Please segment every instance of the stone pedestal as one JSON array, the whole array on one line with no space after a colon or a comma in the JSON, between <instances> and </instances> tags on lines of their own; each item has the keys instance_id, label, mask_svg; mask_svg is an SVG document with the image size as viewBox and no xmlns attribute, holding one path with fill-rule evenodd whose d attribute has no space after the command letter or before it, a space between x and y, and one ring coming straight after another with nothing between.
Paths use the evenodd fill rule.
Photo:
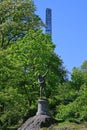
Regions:
<instances>
[{"instance_id":1,"label":"stone pedestal","mask_svg":"<svg viewBox=\"0 0 87 130\"><path fill-rule=\"evenodd\" d=\"M55 119L52 118L49 112L48 107L48 103L46 99L39 99L38 102L38 109L36 115L30 118L19 128L17 129L20 130L40 130L41 127L48 127L55 123Z\"/></svg>"},{"instance_id":2,"label":"stone pedestal","mask_svg":"<svg viewBox=\"0 0 87 130\"><path fill-rule=\"evenodd\" d=\"M48 108L48 103L46 99L39 99L38 102L38 109L36 115L46 115L50 116L50 114Z\"/></svg>"}]
</instances>

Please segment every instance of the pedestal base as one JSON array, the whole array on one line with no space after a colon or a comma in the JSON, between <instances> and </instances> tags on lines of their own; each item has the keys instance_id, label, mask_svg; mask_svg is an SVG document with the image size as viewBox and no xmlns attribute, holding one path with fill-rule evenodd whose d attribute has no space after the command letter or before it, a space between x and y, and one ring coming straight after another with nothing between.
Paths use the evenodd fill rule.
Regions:
<instances>
[{"instance_id":1,"label":"pedestal base","mask_svg":"<svg viewBox=\"0 0 87 130\"><path fill-rule=\"evenodd\" d=\"M55 123L55 119L52 118L48 110L48 103L46 99L39 99L38 102L38 108L37 112L35 116L28 119L18 130L40 130L41 127L48 127Z\"/></svg>"},{"instance_id":2,"label":"pedestal base","mask_svg":"<svg viewBox=\"0 0 87 130\"><path fill-rule=\"evenodd\" d=\"M50 116L50 114L48 108L48 103L46 99L39 99L38 102L38 109L36 115L46 115Z\"/></svg>"}]
</instances>

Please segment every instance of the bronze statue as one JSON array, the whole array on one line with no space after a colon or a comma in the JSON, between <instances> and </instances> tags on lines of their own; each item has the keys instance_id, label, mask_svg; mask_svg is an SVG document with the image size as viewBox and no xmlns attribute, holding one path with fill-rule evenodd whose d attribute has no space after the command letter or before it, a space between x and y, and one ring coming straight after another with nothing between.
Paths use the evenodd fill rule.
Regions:
<instances>
[{"instance_id":1,"label":"bronze statue","mask_svg":"<svg viewBox=\"0 0 87 130\"><path fill-rule=\"evenodd\" d=\"M48 69L44 75L38 74L38 81L40 89L40 99L42 95L42 89L43 91L43 92L46 98L46 90L45 92L46 85L45 78L48 72Z\"/></svg>"}]
</instances>

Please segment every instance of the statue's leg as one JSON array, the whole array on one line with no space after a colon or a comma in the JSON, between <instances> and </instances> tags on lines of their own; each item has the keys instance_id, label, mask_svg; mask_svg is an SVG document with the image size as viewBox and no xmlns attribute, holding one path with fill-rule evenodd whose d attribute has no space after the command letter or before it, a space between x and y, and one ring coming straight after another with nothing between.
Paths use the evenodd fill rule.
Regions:
<instances>
[{"instance_id":1,"label":"statue's leg","mask_svg":"<svg viewBox=\"0 0 87 130\"><path fill-rule=\"evenodd\" d=\"M40 97L41 99L41 94L42 88L40 85Z\"/></svg>"},{"instance_id":2,"label":"statue's leg","mask_svg":"<svg viewBox=\"0 0 87 130\"><path fill-rule=\"evenodd\" d=\"M46 98L46 91L44 86L44 95Z\"/></svg>"}]
</instances>

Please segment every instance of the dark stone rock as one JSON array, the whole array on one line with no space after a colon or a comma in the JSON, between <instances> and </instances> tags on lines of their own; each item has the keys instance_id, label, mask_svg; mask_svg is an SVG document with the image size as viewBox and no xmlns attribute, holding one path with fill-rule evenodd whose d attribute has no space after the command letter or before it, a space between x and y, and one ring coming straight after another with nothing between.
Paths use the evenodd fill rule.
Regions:
<instances>
[{"instance_id":1,"label":"dark stone rock","mask_svg":"<svg viewBox=\"0 0 87 130\"><path fill-rule=\"evenodd\" d=\"M48 103L46 99L39 99L38 102L38 109L36 115L37 116L34 116L28 119L18 130L40 130L41 127L47 127L52 126L50 125L56 122L56 120L52 118L50 113L49 112L48 107Z\"/></svg>"},{"instance_id":2,"label":"dark stone rock","mask_svg":"<svg viewBox=\"0 0 87 130\"><path fill-rule=\"evenodd\" d=\"M35 116L30 118L17 130L40 130L41 127L48 127L52 124L55 123L55 120L49 116L45 115L37 115Z\"/></svg>"}]
</instances>

